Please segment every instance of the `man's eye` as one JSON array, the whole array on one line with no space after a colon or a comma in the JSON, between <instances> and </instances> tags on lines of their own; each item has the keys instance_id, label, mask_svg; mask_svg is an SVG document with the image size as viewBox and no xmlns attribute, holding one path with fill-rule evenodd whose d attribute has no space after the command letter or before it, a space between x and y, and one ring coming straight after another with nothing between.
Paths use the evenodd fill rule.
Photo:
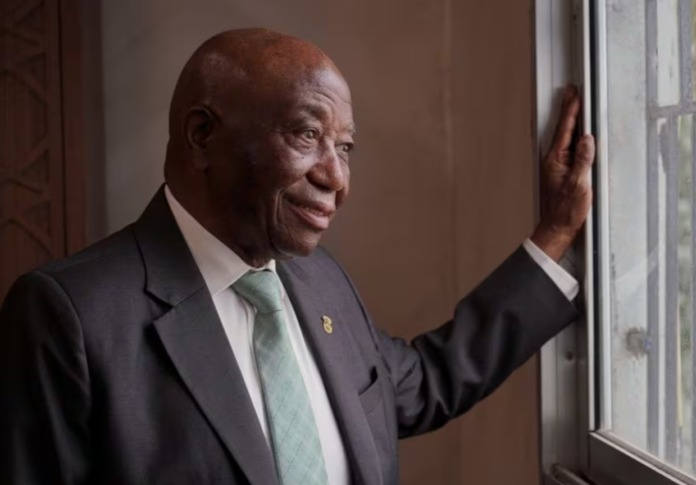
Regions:
<instances>
[{"instance_id":1,"label":"man's eye","mask_svg":"<svg viewBox=\"0 0 696 485\"><path fill-rule=\"evenodd\" d=\"M302 132L302 136L308 140L313 141L317 139L318 138L318 134L316 130L306 130Z\"/></svg>"},{"instance_id":2,"label":"man's eye","mask_svg":"<svg viewBox=\"0 0 696 485\"><path fill-rule=\"evenodd\" d=\"M353 144L349 143L344 143L339 146L339 150L345 153L350 153L353 149Z\"/></svg>"}]
</instances>

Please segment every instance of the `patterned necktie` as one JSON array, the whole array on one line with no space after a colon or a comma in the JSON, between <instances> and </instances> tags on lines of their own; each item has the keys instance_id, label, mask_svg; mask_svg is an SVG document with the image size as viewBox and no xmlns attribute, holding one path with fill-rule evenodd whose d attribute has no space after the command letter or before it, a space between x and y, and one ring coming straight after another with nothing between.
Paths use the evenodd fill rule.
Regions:
<instances>
[{"instance_id":1,"label":"patterned necktie","mask_svg":"<svg viewBox=\"0 0 696 485\"><path fill-rule=\"evenodd\" d=\"M286 327L286 320L279 279L274 272L266 270L258 272L249 272L232 285L239 294L255 307L257 311L253 333L253 345L265 403L278 476L281 485L328 485L328 480L321 445L311 404Z\"/></svg>"}]
</instances>

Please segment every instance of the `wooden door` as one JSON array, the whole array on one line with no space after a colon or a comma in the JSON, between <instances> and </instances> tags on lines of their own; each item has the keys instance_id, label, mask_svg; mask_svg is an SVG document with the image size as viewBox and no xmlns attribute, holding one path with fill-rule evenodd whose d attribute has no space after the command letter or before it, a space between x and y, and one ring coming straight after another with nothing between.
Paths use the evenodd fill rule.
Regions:
<instances>
[{"instance_id":1,"label":"wooden door","mask_svg":"<svg viewBox=\"0 0 696 485\"><path fill-rule=\"evenodd\" d=\"M85 243L83 143L80 139L82 114L80 98L79 4L74 0L0 0L0 302L16 277L32 268L50 260L62 257Z\"/></svg>"}]
</instances>

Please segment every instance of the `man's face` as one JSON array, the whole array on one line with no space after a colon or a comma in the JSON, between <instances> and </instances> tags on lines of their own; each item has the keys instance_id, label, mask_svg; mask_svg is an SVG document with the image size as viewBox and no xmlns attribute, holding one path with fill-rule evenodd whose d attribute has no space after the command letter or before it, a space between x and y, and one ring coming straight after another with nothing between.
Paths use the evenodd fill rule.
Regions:
<instances>
[{"instance_id":1,"label":"man's face","mask_svg":"<svg viewBox=\"0 0 696 485\"><path fill-rule=\"evenodd\" d=\"M349 153L354 145L352 137L354 130L350 93L345 81L331 68L308 74L302 81L287 83L282 87L262 86L227 123L223 114L220 131L209 148L208 187L221 216L234 225L225 232L234 235L236 245L247 250L263 250L275 258L306 256L315 249L333 217L348 195L350 174L349 167Z\"/></svg>"}]
</instances>

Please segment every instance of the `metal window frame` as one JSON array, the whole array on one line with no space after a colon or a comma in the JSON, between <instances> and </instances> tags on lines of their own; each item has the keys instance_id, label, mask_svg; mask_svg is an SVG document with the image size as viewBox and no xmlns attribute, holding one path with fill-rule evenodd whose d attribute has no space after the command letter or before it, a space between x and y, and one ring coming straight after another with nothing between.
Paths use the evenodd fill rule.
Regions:
<instances>
[{"instance_id":1,"label":"metal window frame","mask_svg":"<svg viewBox=\"0 0 696 485\"><path fill-rule=\"evenodd\" d=\"M535 0L536 103L537 159L541 159L550 142L549 131L558 109L552 99L565 84L572 82L580 85L585 104L583 130L594 134L597 141L597 159L593 174L595 201L585 237L565 263L579 271L587 297L584 302L586 318L561 334L541 350L541 450L543 483L556 484L560 478L552 472L559 465L589 478L602 485L696 485L696 480L600 430L611 426L611 362L602 362L601 355L610 355L610 292L608 266L602 258L608 254L608 179L607 160L606 37L605 0L572 0L568 2L553 0ZM660 107L655 103L649 106L649 127L660 118L675 120L677 116L696 112L696 103L685 98L685 91L694 89L691 73L682 81L680 105ZM675 121L666 133L665 158L674 159ZM649 135L647 149L657 150L659 140ZM646 44L655 43L656 31L648 27ZM656 213L648 212L648 225L657 224ZM646 13L655 8L656 0L646 0ZM648 77L648 95L655 90L655 80ZM696 148L696 119L693 125L692 143ZM680 9L686 11L688 0L679 0ZM666 270L674 274L674 264L668 261ZM692 318L692 335L696 335L696 318ZM696 291L696 274L692 282L692 292ZM692 364L696 367L696 352L692 352ZM691 167L696 174L696 154ZM696 209L691 215L696 228ZM696 176L692 193L696 198ZM696 255L695 237L691 253ZM649 176L647 191L652 191ZM603 349L595 355L594 349ZM696 314L696 301L692 310ZM693 425L696 432L696 418Z\"/></svg>"},{"instance_id":2,"label":"metal window frame","mask_svg":"<svg viewBox=\"0 0 696 485\"><path fill-rule=\"evenodd\" d=\"M580 321L566 329L541 350L541 450L543 482L547 484L555 484L559 479L553 476L554 466L560 465L569 470L584 471L588 469L589 450L586 431L592 428L593 408L590 404L590 356L587 351L588 326L586 321ZM576 82L585 70L575 62L583 58L578 50L583 46L579 41L582 15L579 9L583 6L580 1L536 0L535 5L536 119L537 138L536 149L536 158L539 162L551 144L554 125L553 121L557 119L564 86L571 82ZM575 275L585 267L583 244L579 244L560 264ZM586 287L583 294L594 294ZM581 275L582 281L592 281Z\"/></svg>"}]
</instances>

